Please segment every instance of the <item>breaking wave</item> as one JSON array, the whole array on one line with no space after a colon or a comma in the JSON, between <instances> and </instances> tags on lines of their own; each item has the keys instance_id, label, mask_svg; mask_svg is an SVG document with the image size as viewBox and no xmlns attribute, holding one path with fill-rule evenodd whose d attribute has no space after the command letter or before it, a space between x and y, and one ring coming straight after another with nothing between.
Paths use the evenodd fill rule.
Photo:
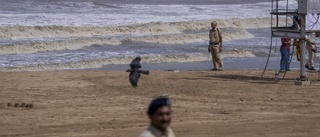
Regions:
<instances>
[{"instance_id":1,"label":"breaking wave","mask_svg":"<svg viewBox=\"0 0 320 137\"><path fill-rule=\"evenodd\" d=\"M26 66L22 66L6 67L0 68L1 71L41 71L56 70L73 69L96 68L102 67L103 65L116 64L129 64L132 60L135 57L127 56L117 56L119 57L103 58L88 60L75 61L69 62L56 63L48 64L50 63ZM209 53L196 53L192 54L188 54L170 55L149 55L141 56L142 58L142 63L158 63L181 62L187 62L202 61L211 60L211 57ZM229 50L225 51L221 54L222 58L229 57L256 57L251 52L244 49L232 49L234 50Z\"/></svg>"},{"instance_id":2,"label":"breaking wave","mask_svg":"<svg viewBox=\"0 0 320 137\"><path fill-rule=\"evenodd\" d=\"M0 27L0 38L2 39L11 40L29 38L35 38L58 37L89 37L95 35L109 35L130 34L128 35L137 34L171 34L180 33L184 31L206 29L206 30L210 29L210 22L213 20L201 20L197 21L173 22L153 22L144 24L140 24L127 26L117 26L95 27L82 27L60 26L14 26ZM219 26L217 27L224 28L228 27L248 29L249 28L261 28L270 27L270 18L258 18L242 19L234 18L232 19L217 19ZM285 21L283 19L282 23Z\"/></svg>"},{"instance_id":3,"label":"breaking wave","mask_svg":"<svg viewBox=\"0 0 320 137\"><path fill-rule=\"evenodd\" d=\"M54 41L38 41L26 43L22 43L20 42L12 44L8 44L0 46L0 54L7 54L26 53L43 52L47 51L64 50L72 50L79 49L90 46L94 44L101 45L120 45L125 42L145 42L149 43L170 44L176 44L191 43L205 41L208 39L208 34L204 33L205 34L182 34L178 34L156 35L150 35L131 37L102 37L85 37L73 39ZM223 34L224 36L224 40L245 39L253 37L252 35L243 29L235 28L222 28Z\"/></svg>"},{"instance_id":4,"label":"breaking wave","mask_svg":"<svg viewBox=\"0 0 320 137\"><path fill-rule=\"evenodd\" d=\"M118 45L122 43L118 39L112 38L77 38L79 39L74 39L59 41L39 41L26 43L22 43L8 44L0 46L0 54L8 54L27 53L42 52L60 50L74 50L89 46L95 44L104 45L102 44L114 45Z\"/></svg>"},{"instance_id":5,"label":"breaking wave","mask_svg":"<svg viewBox=\"0 0 320 137\"><path fill-rule=\"evenodd\" d=\"M211 20L201 20L199 21L171 22L153 22L144 24L140 24L128 26L89 27L80 27L58 26L24 26L4 27L0 27L0 47L0 54L32 53L37 52L42 52L60 50L72 50L79 49L90 46L94 44L103 45L120 45L127 41L136 42L141 42L165 44L180 44L208 41L208 31L210 28L210 24ZM224 40L229 40L246 39L254 37L244 29L251 28L262 28L269 27L270 19L268 18L252 18L250 19L218 19L216 20L223 33ZM47 39L61 39L59 40L45 40Z\"/></svg>"}]
</instances>

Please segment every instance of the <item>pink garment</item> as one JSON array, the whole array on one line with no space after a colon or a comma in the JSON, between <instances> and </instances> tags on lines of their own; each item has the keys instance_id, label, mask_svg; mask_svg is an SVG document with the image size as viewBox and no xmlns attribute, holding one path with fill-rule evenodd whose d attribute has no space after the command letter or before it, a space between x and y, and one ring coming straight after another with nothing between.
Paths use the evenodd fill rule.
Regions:
<instances>
[{"instance_id":1,"label":"pink garment","mask_svg":"<svg viewBox=\"0 0 320 137\"><path fill-rule=\"evenodd\" d=\"M281 50L290 50L291 40L292 39L286 38L281 38L281 44L282 42L280 49Z\"/></svg>"}]
</instances>

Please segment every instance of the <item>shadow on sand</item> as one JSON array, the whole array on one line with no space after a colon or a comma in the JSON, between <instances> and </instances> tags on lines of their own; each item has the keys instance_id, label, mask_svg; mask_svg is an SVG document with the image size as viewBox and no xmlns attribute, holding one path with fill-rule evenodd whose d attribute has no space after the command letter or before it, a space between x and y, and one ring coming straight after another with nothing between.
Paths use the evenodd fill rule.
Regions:
<instances>
[{"instance_id":1,"label":"shadow on sand","mask_svg":"<svg viewBox=\"0 0 320 137\"><path fill-rule=\"evenodd\" d=\"M247 81L251 83L268 84L277 84L277 82L283 80L291 80L293 79L285 78L279 78L279 80L277 81L276 82L274 78L262 77L264 78L260 79L260 76L249 76L234 74L230 74L226 75L224 74L220 74L222 75L208 76L206 77L212 77L224 79L234 80Z\"/></svg>"}]
</instances>

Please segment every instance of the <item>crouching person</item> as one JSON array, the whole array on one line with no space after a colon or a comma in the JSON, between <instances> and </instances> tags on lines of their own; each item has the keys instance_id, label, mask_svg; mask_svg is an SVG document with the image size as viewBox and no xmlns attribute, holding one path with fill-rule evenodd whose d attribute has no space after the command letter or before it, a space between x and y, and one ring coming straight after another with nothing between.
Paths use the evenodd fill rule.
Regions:
<instances>
[{"instance_id":1,"label":"crouching person","mask_svg":"<svg viewBox=\"0 0 320 137\"><path fill-rule=\"evenodd\" d=\"M150 119L150 124L147 128L139 137L176 137L174 132L172 128L169 126L171 121L171 106L170 99L166 97L160 97L155 99L150 103L147 113Z\"/></svg>"}]
</instances>

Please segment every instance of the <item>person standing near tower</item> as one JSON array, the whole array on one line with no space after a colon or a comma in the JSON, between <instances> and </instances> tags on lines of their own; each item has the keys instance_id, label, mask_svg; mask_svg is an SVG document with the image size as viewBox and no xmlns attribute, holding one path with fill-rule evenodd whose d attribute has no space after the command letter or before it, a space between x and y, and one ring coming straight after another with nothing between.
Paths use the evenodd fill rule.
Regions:
<instances>
[{"instance_id":1,"label":"person standing near tower","mask_svg":"<svg viewBox=\"0 0 320 137\"><path fill-rule=\"evenodd\" d=\"M307 39L307 44L306 48L308 52L309 56L308 61L305 65L306 68L310 70L316 70L314 67L314 59L316 58L316 54L315 54L317 50L316 43L315 45L315 40L313 39Z\"/></svg>"},{"instance_id":2,"label":"person standing near tower","mask_svg":"<svg viewBox=\"0 0 320 137\"><path fill-rule=\"evenodd\" d=\"M282 44L280 48L281 55L281 59L280 64L281 71L290 71L289 65L290 63L290 51L291 39L287 38L281 38L281 42Z\"/></svg>"}]
</instances>

